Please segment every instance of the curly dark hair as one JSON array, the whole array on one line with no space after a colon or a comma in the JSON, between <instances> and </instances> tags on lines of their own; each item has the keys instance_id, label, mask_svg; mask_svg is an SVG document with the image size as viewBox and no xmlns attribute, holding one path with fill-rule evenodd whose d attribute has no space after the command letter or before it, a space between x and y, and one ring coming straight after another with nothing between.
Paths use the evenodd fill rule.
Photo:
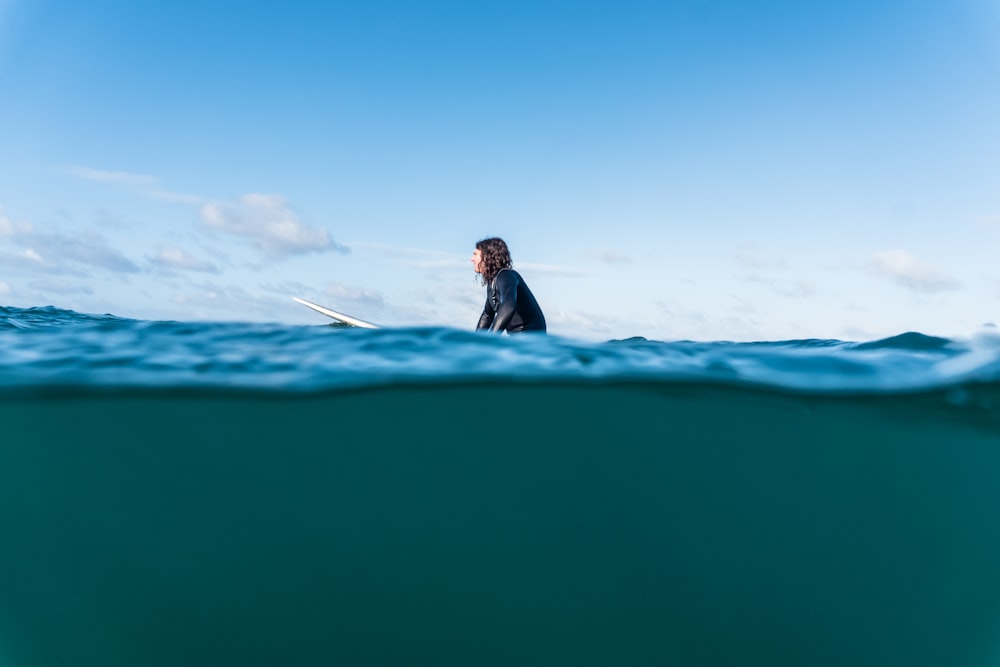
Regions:
<instances>
[{"instance_id":1,"label":"curly dark hair","mask_svg":"<svg viewBox=\"0 0 1000 667\"><path fill-rule=\"evenodd\" d=\"M512 262L507 244L502 238L494 237L481 240L474 245L482 254L482 272L480 276L483 282L488 285L502 269L508 269L512 267Z\"/></svg>"}]
</instances>

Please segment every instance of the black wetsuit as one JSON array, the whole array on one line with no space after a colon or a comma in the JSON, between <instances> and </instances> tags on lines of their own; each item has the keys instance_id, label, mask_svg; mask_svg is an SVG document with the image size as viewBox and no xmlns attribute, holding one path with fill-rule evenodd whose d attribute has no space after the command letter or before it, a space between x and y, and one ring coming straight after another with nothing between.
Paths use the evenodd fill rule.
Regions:
<instances>
[{"instance_id":1,"label":"black wetsuit","mask_svg":"<svg viewBox=\"0 0 1000 667\"><path fill-rule=\"evenodd\" d=\"M485 307L475 330L487 329L497 332L506 331L510 334L528 331L546 333L546 324L544 316L530 289L518 273L511 269L502 269L488 286Z\"/></svg>"}]
</instances>

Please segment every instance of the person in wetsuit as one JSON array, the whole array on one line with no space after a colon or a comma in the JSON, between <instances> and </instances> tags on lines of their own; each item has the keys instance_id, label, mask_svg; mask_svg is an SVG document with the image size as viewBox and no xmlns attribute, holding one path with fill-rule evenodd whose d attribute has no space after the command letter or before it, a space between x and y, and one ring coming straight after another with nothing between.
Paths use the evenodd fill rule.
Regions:
<instances>
[{"instance_id":1,"label":"person in wetsuit","mask_svg":"<svg viewBox=\"0 0 1000 667\"><path fill-rule=\"evenodd\" d=\"M509 334L524 332L546 333L546 324L544 316L535 298L519 273L513 270L509 251L505 242L499 238L488 238L477 243L471 260L474 270L487 288L486 302L476 329L501 333L505 331Z\"/></svg>"}]
</instances>

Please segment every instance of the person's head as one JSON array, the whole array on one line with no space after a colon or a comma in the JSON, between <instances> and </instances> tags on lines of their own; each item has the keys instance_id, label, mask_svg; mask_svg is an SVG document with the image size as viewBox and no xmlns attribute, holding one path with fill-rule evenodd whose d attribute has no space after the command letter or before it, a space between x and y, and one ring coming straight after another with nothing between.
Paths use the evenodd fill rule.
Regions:
<instances>
[{"instance_id":1,"label":"person's head","mask_svg":"<svg viewBox=\"0 0 1000 667\"><path fill-rule=\"evenodd\" d=\"M481 240L476 245L471 261L475 272L480 275L484 283L489 284L502 269L513 267L507 244L500 238L493 237Z\"/></svg>"}]
</instances>

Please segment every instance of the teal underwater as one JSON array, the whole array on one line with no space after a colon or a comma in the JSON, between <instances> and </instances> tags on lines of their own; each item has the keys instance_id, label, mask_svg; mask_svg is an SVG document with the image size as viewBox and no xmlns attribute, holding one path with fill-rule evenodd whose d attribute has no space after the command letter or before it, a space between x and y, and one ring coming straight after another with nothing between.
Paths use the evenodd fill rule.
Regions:
<instances>
[{"instance_id":1,"label":"teal underwater","mask_svg":"<svg viewBox=\"0 0 1000 667\"><path fill-rule=\"evenodd\" d=\"M1000 664L1000 333L986 329L960 341L910 333L879 341L802 340L754 343L628 340L590 343L555 337L498 337L442 328L367 330L334 327L139 321L56 309L0 308L0 666L319 665L831 665L984 666Z\"/></svg>"}]
</instances>

